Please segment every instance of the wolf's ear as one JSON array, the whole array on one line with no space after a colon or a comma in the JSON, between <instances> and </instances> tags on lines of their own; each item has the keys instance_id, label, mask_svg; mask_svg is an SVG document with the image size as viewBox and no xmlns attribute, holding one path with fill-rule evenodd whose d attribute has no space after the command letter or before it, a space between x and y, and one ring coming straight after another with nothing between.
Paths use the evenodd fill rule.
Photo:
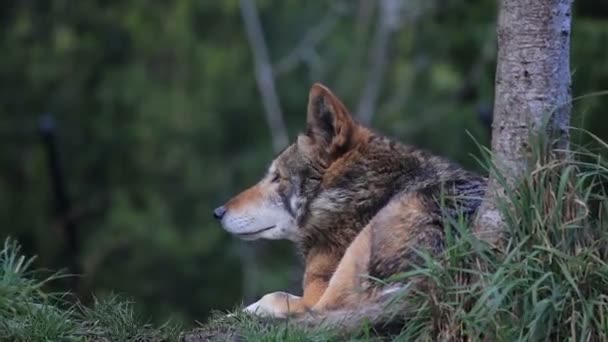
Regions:
<instances>
[{"instance_id":1,"label":"wolf's ear","mask_svg":"<svg viewBox=\"0 0 608 342\"><path fill-rule=\"evenodd\" d=\"M357 127L357 125L342 102L327 88L319 83L315 83L310 90L307 114L307 128L306 135L312 139L314 144L320 147L327 153L329 157L335 158L344 153L351 147L353 134Z\"/></svg>"}]
</instances>

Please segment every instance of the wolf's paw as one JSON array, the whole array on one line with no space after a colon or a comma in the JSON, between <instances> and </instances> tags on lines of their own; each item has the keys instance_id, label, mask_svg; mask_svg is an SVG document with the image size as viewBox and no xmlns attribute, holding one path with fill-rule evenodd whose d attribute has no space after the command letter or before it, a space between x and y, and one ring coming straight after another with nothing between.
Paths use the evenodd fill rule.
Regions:
<instances>
[{"instance_id":1,"label":"wolf's paw","mask_svg":"<svg viewBox=\"0 0 608 342\"><path fill-rule=\"evenodd\" d=\"M267 294L258 301L246 307L243 311L263 317L282 318L286 318L290 311L290 302L292 303L301 299L301 297L295 296L285 292L275 292L273 293Z\"/></svg>"}]
</instances>

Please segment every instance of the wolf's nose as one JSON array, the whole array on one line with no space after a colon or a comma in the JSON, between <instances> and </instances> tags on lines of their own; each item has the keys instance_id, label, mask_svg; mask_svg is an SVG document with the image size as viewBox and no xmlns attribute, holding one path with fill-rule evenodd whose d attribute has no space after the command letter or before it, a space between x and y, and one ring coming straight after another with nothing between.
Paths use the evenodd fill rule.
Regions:
<instances>
[{"instance_id":1,"label":"wolf's nose","mask_svg":"<svg viewBox=\"0 0 608 342\"><path fill-rule=\"evenodd\" d=\"M214 218L220 220L222 219L226 212L226 209L223 207L225 206L221 206L215 209L214 208L213 214Z\"/></svg>"}]
</instances>

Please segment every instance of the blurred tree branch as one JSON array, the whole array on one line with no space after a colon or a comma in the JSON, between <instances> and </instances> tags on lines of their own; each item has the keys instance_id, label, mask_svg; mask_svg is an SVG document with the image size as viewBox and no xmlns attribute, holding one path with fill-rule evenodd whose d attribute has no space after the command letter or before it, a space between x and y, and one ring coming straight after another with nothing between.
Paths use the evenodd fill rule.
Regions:
<instances>
[{"instance_id":1,"label":"blurred tree branch","mask_svg":"<svg viewBox=\"0 0 608 342\"><path fill-rule=\"evenodd\" d=\"M479 48L476 60L463 77L462 85L453 93L453 101L461 103L477 101L480 95L478 91L488 67L494 64L496 56L496 45L495 28L492 24L485 29L484 38ZM377 112L390 113L400 112L410 100L410 94L414 91L413 87L422 70L429 68L429 56L419 56L414 58L413 64L413 72L405 77L398 78L387 101L379 106ZM402 127L397 130L401 136L409 136L437 123L451 112L441 111L435 115L425 116L421 118L406 118L405 122L398 124ZM401 21L410 25L423 15L423 11L429 10L431 6L423 7L417 4L416 8L405 8L402 16L406 18ZM485 127L489 127L492 119L492 111L488 103L477 103L476 110L478 118ZM433 5L430 1L427 5Z\"/></svg>"},{"instance_id":2,"label":"blurred tree branch","mask_svg":"<svg viewBox=\"0 0 608 342\"><path fill-rule=\"evenodd\" d=\"M356 111L358 119L364 124L369 124L374 114L386 68L389 62L389 50L393 33L399 29L401 22L400 14L403 4L403 0L381 0L379 3L379 10L377 24L377 28L373 39L374 43L370 53L370 58L371 66L369 70L367 80L365 85Z\"/></svg>"},{"instance_id":3,"label":"blurred tree branch","mask_svg":"<svg viewBox=\"0 0 608 342\"><path fill-rule=\"evenodd\" d=\"M357 93L359 89L362 66L362 61L366 59L368 50L367 45L369 38L372 24L378 5L377 0L358 0L354 22L354 28L353 33L350 38L351 42L350 50L346 59L341 64L339 73L335 80L333 87L340 93L350 94L351 93Z\"/></svg>"},{"instance_id":4,"label":"blurred tree branch","mask_svg":"<svg viewBox=\"0 0 608 342\"><path fill-rule=\"evenodd\" d=\"M279 99L277 94L272 67L258 12L254 0L240 0L240 9L245 27L245 31L254 59L255 75L258 88L262 98L266 119L270 129L273 148L276 153L287 145L288 141L288 136L284 121Z\"/></svg>"},{"instance_id":5,"label":"blurred tree branch","mask_svg":"<svg viewBox=\"0 0 608 342\"><path fill-rule=\"evenodd\" d=\"M347 5L340 1L331 4L329 9L318 23L310 28L292 50L274 64L274 71L276 75L282 75L290 72L296 68L300 63L304 63L308 64L313 73L319 75L318 70L320 69L321 59L316 50L317 46L333 31L340 19L347 11Z\"/></svg>"},{"instance_id":6,"label":"blurred tree branch","mask_svg":"<svg viewBox=\"0 0 608 342\"><path fill-rule=\"evenodd\" d=\"M379 10L376 30L373 39L374 44L371 49L370 56L370 65L367 80L365 85L356 111L358 118L362 123L367 124L371 123L374 114L377 110L377 104L386 69L390 61L390 52L393 35L402 27L405 22L413 22L434 5L434 1L428 1L424 3L416 2L408 2L405 0L381 0L378 4Z\"/></svg>"}]
</instances>

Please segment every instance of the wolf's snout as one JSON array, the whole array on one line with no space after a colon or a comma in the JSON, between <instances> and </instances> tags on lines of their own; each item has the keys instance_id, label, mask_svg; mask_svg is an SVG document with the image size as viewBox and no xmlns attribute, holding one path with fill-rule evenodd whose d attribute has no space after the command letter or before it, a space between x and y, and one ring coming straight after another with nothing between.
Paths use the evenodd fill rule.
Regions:
<instances>
[{"instance_id":1,"label":"wolf's snout","mask_svg":"<svg viewBox=\"0 0 608 342\"><path fill-rule=\"evenodd\" d=\"M220 220L222 219L226 212L226 210L224 206L221 206L213 210L213 215L215 219Z\"/></svg>"}]
</instances>

